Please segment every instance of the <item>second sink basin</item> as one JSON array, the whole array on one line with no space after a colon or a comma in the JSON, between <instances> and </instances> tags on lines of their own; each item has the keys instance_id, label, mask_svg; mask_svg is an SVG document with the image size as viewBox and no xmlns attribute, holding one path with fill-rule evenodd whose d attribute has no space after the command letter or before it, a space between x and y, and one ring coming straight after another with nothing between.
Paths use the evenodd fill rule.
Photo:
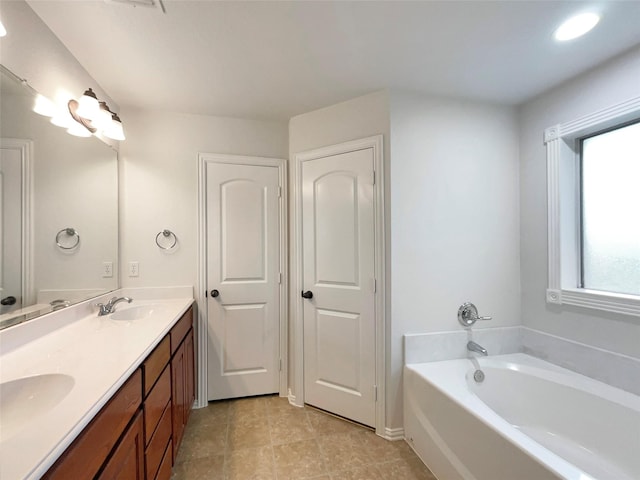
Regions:
<instances>
[{"instance_id":1,"label":"second sink basin","mask_svg":"<svg viewBox=\"0 0 640 480\"><path fill-rule=\"evenodd\" d=\"M75 383L73 377L63 374L46 374L20 378L15 380L5 382L0 384L0 441L4 441L18 432L24 427L42 414L47 412L57 405L71 390Z\"/></svg>"},{"instance_id":2,"label":"second sink basin","mask_svg":"<svg viewBox=\"0 0 640 480\"><path fill-rule=\"evenodd\" d=\"M141 305L128 308L124 308L115 312L108 317L113 320L124 321L129 321L142 319L159 312L164 308L160 305Z\"/></svg>"}]
</instances>

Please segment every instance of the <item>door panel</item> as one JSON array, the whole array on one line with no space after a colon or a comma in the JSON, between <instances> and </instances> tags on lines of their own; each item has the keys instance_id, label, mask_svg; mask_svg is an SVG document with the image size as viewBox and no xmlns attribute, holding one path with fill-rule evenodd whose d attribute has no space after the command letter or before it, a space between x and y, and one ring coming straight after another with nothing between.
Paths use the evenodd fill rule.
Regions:
<instances>
[{"instance_id":1,"label":"door panel","mask_svg":"<svg viewBox=\"0 0 640 480\"><path fill-rule=\"evenodd\" d=\"M277 167L244 165L209 162L207 166L207 224L208 288L219 290L219 297L208 297L208 385L208 400L273 393L279 390L279 320L280 316L279 293L280 264L279 239L279 172Z\"/></svg>"},{"instance_id":2,"label":"door panel","mask_svg":"<svg viewBox=\"0 0 640 480\"><path fill-rule=\"evenodd\" d=\"M222 344L222 351L224 355L222 369L224 375L239 375L250 373L267 372L269 365L264 365L265 355L264 341L268 324L268 318L266 304L260 304L254 305L247 304L243 305L224 305L225 329Z\"/></svg>"},{"instance_id":3,"label":"door panel","mask_svg":"<svg viewBox=\"0 0 640 480\"><path fill-rule=\"evenodd\" d=\"M367 425L375 425L375 299L373 173L373 149L366 149L307 161L302 163L303 257L303 271L304 289L313 291L313 298L303 300L305 402Z\"/></svg>"}]
</instances>

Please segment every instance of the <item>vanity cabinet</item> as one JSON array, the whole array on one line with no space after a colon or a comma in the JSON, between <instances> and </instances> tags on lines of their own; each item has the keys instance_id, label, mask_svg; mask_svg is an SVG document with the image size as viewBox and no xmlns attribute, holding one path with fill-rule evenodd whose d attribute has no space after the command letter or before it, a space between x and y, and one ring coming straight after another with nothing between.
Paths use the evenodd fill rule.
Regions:
<instances>
[{"instance_id":1,"label":"vanity cabinet","mask_svg":"<svg viewBox=\"0 0 640 480\"><path fill-rule=\"evenodd\" d=\"M105 465L96 480L144 480L144 474L145 470L144 459L143 420L141 412L138 412L134 419L122 438L118 443L113 453Z\"/></svg>"},{"instance_id":2,"label":"vanity cabinet","mask_svg":"<svg viewBox=\"0 0 640 480\"><path fill-rule=\"evenodd\" d=\"M158 345L42 478L48 480L170 480L172 467L195 397L195 368L193 322L193 307L190 307Z\"/></svg>"},{"instance_id":3,"label":"vanity cabinet","mask_svg":"<svg viewBox=\"0 0 640 480\"><path fill-rule=\"evenodd\" d=\"M119 439L139 409L142 402L142 370L138 368L71 445L48 471L43 478L47 480L92 479L96 476L110 454L118 444ZM134 456L131 461L141 462L140 456Z\"/></svg>"},{"instance_id":4,"label":"vanity cabinet","mask_svg":"<svg viewBox=\"0 0 640 480\"><path fill-rule=\"evenodd\" d=\"M171 364L172 380L172 412L173 434L173 458L174 462L179 448L195 397L195 368L193 324L193 311L191 308L181 319L170 333L172 354Z\"/></svg>"}]
</instances>

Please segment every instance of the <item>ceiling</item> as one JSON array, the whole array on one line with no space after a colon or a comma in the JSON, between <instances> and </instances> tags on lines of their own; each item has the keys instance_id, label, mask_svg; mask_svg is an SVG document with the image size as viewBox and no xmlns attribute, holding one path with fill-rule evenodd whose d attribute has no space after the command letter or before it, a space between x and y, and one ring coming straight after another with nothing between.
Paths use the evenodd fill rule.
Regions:
<instances>
[{"instance_id":1,"label":"ceiling","mask_svg":"<svg viewBox=\"0 0 640 480\"><path fill-rule=\"evenodd\" d=\"M34 10L96 80L122 106L187 113L280 120L384 88L391 88L516 105L610 58L640 44L640 1L417 1L257 1L209 1L163 0L164 9L131 5L109 0L26 0ZM554 29L569 16L587 9L602 12L602 22L587 36L560 45L551 38Z\"/></svg>"}]
</instances>

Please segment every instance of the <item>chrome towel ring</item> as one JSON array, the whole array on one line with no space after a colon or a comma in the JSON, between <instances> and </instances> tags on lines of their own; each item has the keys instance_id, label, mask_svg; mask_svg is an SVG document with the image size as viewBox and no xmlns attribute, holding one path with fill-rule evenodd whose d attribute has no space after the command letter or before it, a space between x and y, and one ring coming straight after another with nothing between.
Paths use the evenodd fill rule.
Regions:
<instances>
[{"instance_id":1,"label":"chrome towel ring","mask_svg":"<svg viewBox=\"0 0 640 480\"><path fill-rule=\"evenodd\" d=\"M167 229L164 229L156 235L155 240L158 247L164 250L171 250L176 246L177 242L177 236L171 231ZM160 242L161 236L168 239L173 236L173 240L167 240L172 243L167 246L163 246Z\"/></svg>"},{"instance_id":2,"label":"chrome towel ring","mask_svg":"<svg viewBox=\"0 0 640 480\"><path fill-rule=\"evenodd\" d=\"M68 227L63 229L58 232L55 238L56 244L59 248L66 250L70 250L75 248L79 245L80 241L80 235L76 229ZM61 243L62 238L62 234L64 234L68 237L75 237L75 241L71 244L66 246Z\"/></svg>"}]
</instances>

